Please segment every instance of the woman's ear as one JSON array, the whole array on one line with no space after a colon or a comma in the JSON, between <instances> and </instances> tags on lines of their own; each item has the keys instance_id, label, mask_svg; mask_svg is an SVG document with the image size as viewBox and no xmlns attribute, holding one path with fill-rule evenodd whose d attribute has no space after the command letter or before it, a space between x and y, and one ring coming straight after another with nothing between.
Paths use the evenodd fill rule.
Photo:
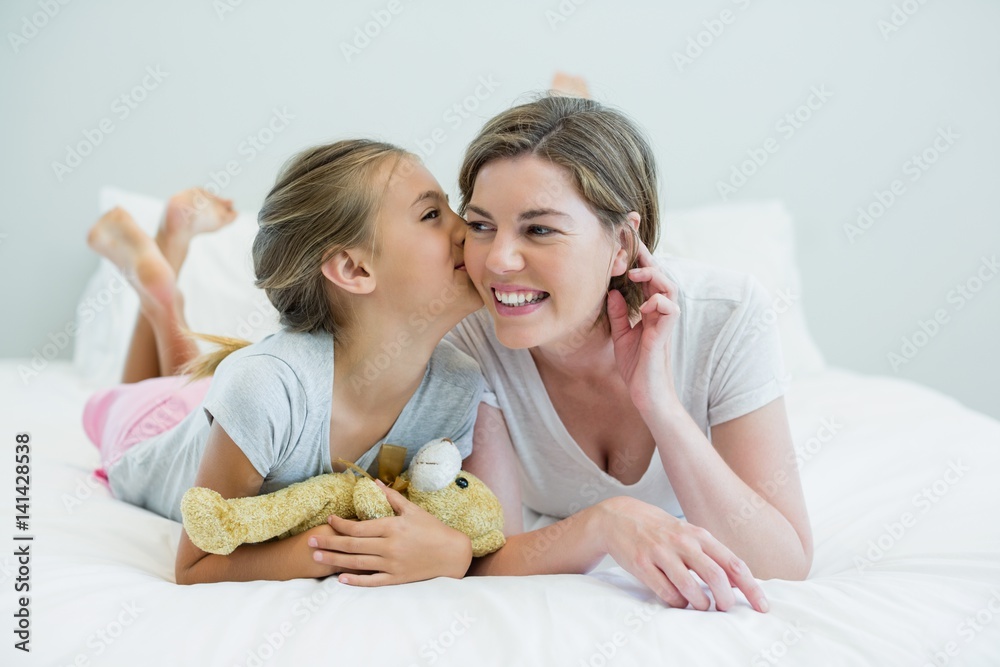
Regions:
<instances>
[{"instance_id":1,"label":"woman's ear","mask_svg":"<svg viewBox=\"0 0 1000 667\"><path fill-rule=\"evenodd\" d=\"M348 249L336 252L327 258L321 266L322 273L332 284L352 294L369 294L375 289L375 278L369 270L370 265L360 249Z\"/></svg>"},{"instance_id":2,"label":"woman's ear","mask_svg":"<svg viewBox=\"0 0 1000 667\"><path fill-rule=\"evenodd\" d=\"M641 219L638 213L633 211L627 214L625 224L621 225L617 235L618 248L615 252L612 264L611 276L621 276L628 270L638 253L638 244L639 240L638 231Z\"/></svg>"}]
</instances>

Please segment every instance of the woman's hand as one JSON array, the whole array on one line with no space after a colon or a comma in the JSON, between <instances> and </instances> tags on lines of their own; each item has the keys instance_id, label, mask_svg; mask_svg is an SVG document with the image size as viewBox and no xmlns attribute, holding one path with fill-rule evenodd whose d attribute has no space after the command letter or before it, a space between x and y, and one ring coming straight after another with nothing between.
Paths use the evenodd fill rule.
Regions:
<instances>
[{"instance_id":1,"label":"woman's hand","mask_svg":"<svg viewBox=\"0 0 1000 667\"><path fill-rule=\"evenodd\" d=\"M641 284L645 302L640 306L641 320L632 327L624 297L616 290L609 291L607 307L618 370L629 389L633 403L644 417L655 407L667 404L681 405L675 390L670 358L672 334L681 313L675 302L678 290L660 271L647 247L640 242L638 261L639 267L628 271L629 280Z\"/></svg>"},{"instance_id":2,"label":"woman's hand","mask_svg":"<svg viewBox=\"0 0 1000 667\"><path fill-rule=\"evenodd\" d=\"M744 563L706 530L680 520L659 508L630 497L615 497L600 503L605 513L602 533L605 537L605 550L621 566L635 576L672 607L683 608L689 605L703 611L710 609L711 601L691 574L692 569L708 585L718 611L726 611L735 604L734 586L739 588L757 611L766 612L768 607L764 593Z\"/></svg>"},{"instance_id":3,"label":"woman's hand","mask_svg":"<svg viewBox=\"0 0 1000 667\"><path fill-rule=\"evenodd\" d=\"M378 482L398 516L362 521L353 521L332 516L327 520L332 533L312 536L307 543L313 548L317 563L342 573L339 579L342 583L361 586L379 586L425 580L441 576L463 578L472 561L472 549L469 537L445 524L395 491Z\"/></svg>"}]
</instances>

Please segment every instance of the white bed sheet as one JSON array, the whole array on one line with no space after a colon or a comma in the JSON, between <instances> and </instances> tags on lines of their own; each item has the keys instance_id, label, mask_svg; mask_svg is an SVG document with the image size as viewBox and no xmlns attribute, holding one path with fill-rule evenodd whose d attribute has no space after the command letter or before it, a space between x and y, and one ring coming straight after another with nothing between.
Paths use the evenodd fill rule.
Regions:
<instances>
[{"instance_id":1,"label":"white bed sheet","mask_svg":"<svg viewBox=\"0 0 1000 667\"><path fill-rule=\"evenodd\" d=\"M926 388L893 378L864 376L836 369L794 383L786 399L816 543L814 568L805 582L764 581L772 612L762 616L743 604L725 614L666 608L612 560L590 575L444 579L379 589L356 589L331 581L226 583L183 587L173 584L173 563L180 525L110 498L104 489L87 483L97 455L80 427L80 412L88 391L66 363L53 362L26 387L17 375L18 359L0 361L0 403L5 436L4 479L13 480L13 433L32 433L31 655L14 650L10 629L1 664L62 665L294 665L315 662L351 665L666 665L1000 665L1000 423ZM0 559L0 604L8 624L16 602L14 549L3 548ZM7 503L8 535L13 535L13 497Z\"/></svg>"}]
</instances>

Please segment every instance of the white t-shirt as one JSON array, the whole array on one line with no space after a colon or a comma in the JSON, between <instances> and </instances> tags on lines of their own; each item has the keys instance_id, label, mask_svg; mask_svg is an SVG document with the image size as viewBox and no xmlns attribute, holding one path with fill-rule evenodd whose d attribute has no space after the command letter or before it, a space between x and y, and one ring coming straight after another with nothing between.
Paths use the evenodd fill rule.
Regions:
<instances>
[{"instance_id":1,"label":"white t-shirt","mask_svg":"<svg viewBox=\"0 0 1000 667\"><path fill-rule=\"evenodd\" d=\"M752 276L673 255L655 257L668 278L677 286L681 315L672 335L671 358L676 391L683 405L705 434L710 437L709 427L747 414L784 395L792 379L785 368L769 292ZM609 497L629 495L659 507L678 517L684 516L655 449L647 472L633 485L624 484L592 462L570 436L549 398L529 350L506 348L497 340L490 315L484 307L464 320L445 337L479 362L487 384L483 400L503 412L519 462L523 503L537 512L563 518Z\"/></svg>"}]
</instances>

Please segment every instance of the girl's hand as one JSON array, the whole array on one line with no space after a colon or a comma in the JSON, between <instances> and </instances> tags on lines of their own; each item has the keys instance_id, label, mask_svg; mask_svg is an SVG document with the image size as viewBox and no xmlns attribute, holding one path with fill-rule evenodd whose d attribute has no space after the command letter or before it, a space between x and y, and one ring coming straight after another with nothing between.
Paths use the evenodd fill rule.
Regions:
<instances>
[{"instance_id":1,"label":"girl's hand","mask_svg":"<svg viewBox=\"0 0 1000 667\"><path fill-rule=\"evenodd\" d=\"M630 497L614 497L600 504L605 512L604 527L601 534L605 535L605 549L617 563L636 577L673 608L685 608L689 604L698 610L707 611L711 605L710 599L691 575L692 569L708 585L718 611L725 611L733 607L736 602L732 587L739 588L756 611L767 612L768 605L763 591L744 563L706 530L680 520L659 508Z\"/></svg>"},{"instance_id":2,"label":"girl's hand","mask_svg":"<svg viewBox=\"0 0 1000 667\"><path fill-rule=\"evenodd\" d=\"M656 265L647 247L640 243L638 262L640 267L630 270L627 274L632 281L641 284L645 302L640 306L641 320L633 327L630 322L624 297L616 290L609 290L607 308L618 369L630 392L633 403L644 417L657 406L663 406L665 401L680 405L675 389L670 357L672 334L680 315L680 310L674 301L677 295L676 286L668 280Z\"/></svg>"},{"instance_id":3,"label":"girl's hand","mask_svg":"<svg viewBox=\"0 0 1000 667\"><path fill-rule=\"evenodd\" d=\"M329 524L325 523L286 539L299 542L294 551L296 563L296 570L303 573L298 577L324 578L331 575L346 572L361 574L368 574L369 572L351 570L341 567L332 566L315 559L314 554L316 550L310 544L311 538L323 538L332 537L337 534Z\"/></svg>"},{"instance_id":4,"label":"girl's hand","mask_svg":"<svg viewBox=\"0 0 1000 667\"><path fill-rule=\"evenodd\" d=\"M397 516L364 521L353 521L331 516L328 521L333 533L315 535L307 542L315 549L314 556L317 562L341 572L339 579L342 583L361 586L379 586L425 580L441 576L463 578L473 560L471 542L468 536L447 526L435 517L403 497L400 493L378 482Z\"/></svg>"}]
</instances>

